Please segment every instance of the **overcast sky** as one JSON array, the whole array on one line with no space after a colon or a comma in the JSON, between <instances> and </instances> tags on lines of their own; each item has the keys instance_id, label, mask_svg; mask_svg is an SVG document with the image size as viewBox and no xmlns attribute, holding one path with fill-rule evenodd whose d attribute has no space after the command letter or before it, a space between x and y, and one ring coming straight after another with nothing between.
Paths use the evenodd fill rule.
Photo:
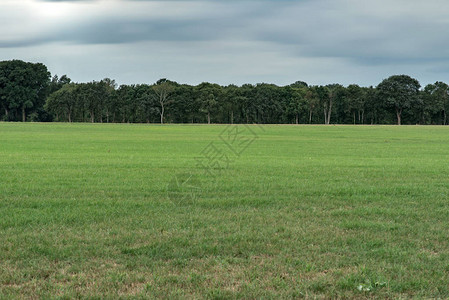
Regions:
<instances>
[{"instance_id":1,"label":"overcast sky","mask_svg":"<svg viewBox=\"0 0 449 300\"><path fill-rule=\"evenodd\" d=\"M394 74L408 74L418 79L422 85L437 81L449 81L449 1L445 0L269 0L150 1L140 0L94 0L88 1L0 0L0 60L18 59L44 63L53 74L66 74L75 81L83 82L110 77L121 83L152 83L163 77L183 83L196 84L206 81L218 83L222 85L267 82L285 85L300 80L313 84L341 83L345 85L355 83L366 86L378 84L382 79Z\"/></svg>"}]
</instances>

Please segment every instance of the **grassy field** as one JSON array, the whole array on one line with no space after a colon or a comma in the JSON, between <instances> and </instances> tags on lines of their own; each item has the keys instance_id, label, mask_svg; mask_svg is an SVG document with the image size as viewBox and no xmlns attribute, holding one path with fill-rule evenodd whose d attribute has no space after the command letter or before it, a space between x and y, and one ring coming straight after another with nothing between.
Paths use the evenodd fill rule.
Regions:
<instances>
[{"instance_id":1,"label":"grassy field","mask_svg":"<svg viewBox=\"0 0 449 300\"><path fill-rule=\"evenodd\" d=\"M243 298L412 298L449 298L449 127L384 126L266 126L237 127L178 125L36 124L0 123L0 298L208 298L212 299ZM198 163L211 165L203 169ZM231 130L237 135L228 135Z\"/></svg>"}]
</instances>

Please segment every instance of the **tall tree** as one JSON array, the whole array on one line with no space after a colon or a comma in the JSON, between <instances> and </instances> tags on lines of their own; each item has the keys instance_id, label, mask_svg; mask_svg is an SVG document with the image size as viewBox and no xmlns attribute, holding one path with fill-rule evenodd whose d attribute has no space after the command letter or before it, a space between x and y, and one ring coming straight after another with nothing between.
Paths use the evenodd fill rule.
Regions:
<instances>
[{"instance_id":1,"label":"tall tree","mask_svg":"<svg viewBox=\"0 0 449 300\"><path fill-rule=\"evenodd\" d=\"M242 90L240 88L235 85L230 85L226 87L225 86L224 93L225 100L224 102L225 108L229 115L229 122L230 124L234 124L235 116L235 112L239 109L239 105L245 100L242 94Z\"/></svg>"},{"instance_id":2,"label":"tall tree","mask_svg":"<svg viewBox=\"0 0 449 300\"><path fill-rule=\"evenodd\" d=\"M295 123L299 125L299 115L302 110L306 107L306 103L305 96L308 86L307 82L301 81L297 81L289 86L284 87L284 90L288 90L289 94L288 112L295 116Z\"/></svg>"},{"instance_id":3,"label":"tall tree","mask_svg":"<svg viewBox=\"0 0 449 300\"><path fill-rule=\"evenodd\" d=\"M171 113L173 117L174 122L181 123L192 123L197 122L197 120L201 119L200 112L200 104L197 100L197 94L196 87L186 84L177 86L175 93L172 98L173 103Z\"/></svg>"},{"instance_id":4,"label":"tall tree","mask_svg":"<svg viewBox=\"0 0 449 300\"><path fill-rule=\"evenodd\" d=\"M282 96L283 89L274 84L260 83L255 86L254 91L254 98L256 106L255 113L256 111L256 123L279 123L283 115L287 109L286 105L284 100L288 100L288 93Z\"/></svg>"},{"instance_id":5,"label":"tall tree","mask_svg":"<svg viewBox=\"0 0 449 300\"><path fill-rule=\"evenodd\" d=\"M317 91L318 87L317 86L313 86L308 88L305 92L304 98L308 111L308 121L310 125L312 122L313 112L315 111L319 104L320 99Z\"/></svg>"},{"instance_id":6,"label":"tall tree","mask_svg":"<svg viewBox=\"0 0 449 300\"><path fill-rule=\"evenodd\" d=\"M77 96L77 86L74 84L66 84L60 89L53 93L48 97L46 101L45 108L47 111L51 112L56 115L56 120L60 121L63 116L66 116L68 122L72 122L73 114L76 106Z\"/></svg>"},{"instance_id":7,"label":"tall tree","mask_svg":"<svg viewBox=\"0 0 449 300\"><path fill-rule=\"evenodd\" d=\"M106 116L106 122L109 123L111 115L114 115L114 111L117 103L117 95L116 91L117 87L117 83L112 79L109 78L105 78L99 82L104 90L104 102L103 109Z\"/></svg>"},{"instance_id":8,"label":"tall tree","mask_svg":"<svg viewBox=\"0 0 449 300\"><path fill-rule=\"evenodd\" d=\"M241 107L242 117L248 125L250 122L254 122L254 115L256 114L257 106L254 99L255 98L254 93L255 95L255 88L253 85L249 84L244 84L240 89L242 97L241 102Z\"/></svg>"},{"instance_id":9,"label":"tall tree","mask_svg":"<svg viewBox=\"0 0 449 300\"><path fill-rule=\"evenodd\" d=\"M117 116L112 117L122 123L128 122L132 122L134 113L136 109L136 103L137 95L136 91L137 89L135 85L121 85L117 91L117 106L116 110Z\"/></svg>"},{"instance_id":10,"label":"tall tree","mask_svg":"<svg viewBox=\"0 0 449 300\"><path fill-rule=\"evenodd\" d=\"M317 94L320 104L323 110L324 116L324 124L329 124L330 120L330 115L332 111L333 101L334 98L331 95L330 90L328 86L317 86L315 90Z\"/></svg>"},{"instance_id":11,"label":"tall tree","mask_svg":"<svg viewBox=\"0 0 449 300\"><path fill-rule=\"evenodd\" d=\"M327 93L327 100L325 97L322 102L324 110L325 120L325 124L329 125L331 121L331 118L334 106L336 101L337 101L341 98L343 89L344 89L342 85L338 84L329 84L331 85L326 85Z\"/></svg>"},{"instance_id":12,"label":"tall tree","mask_svg":"<svg viewBox=\"0 0 449 300\"><path fill-rule=\"evenodd\" d=\"M150 123L154 122L155 118L159 118L159 113L158 104L155 99L154 92L151 86L144 84L135 86L135 98L136 108L138 112L135 119L140 121L138 122L143 122Z\"/></svg>"},{"instance_id":13,"label":"tall tree","mask_svg":"<svg viewBox=\"0 0 449 300\"><path fill-rule=\"evenodd\" d=\"M364 87L363 89L364 91L366 115L366 120L370 120L369 121L371 125L379 123L379 116L383 110L383 106L381 101L379 101L379 97L377 95L377 90L372 86L368 87Z\"/></svg>"},{"instance_id":14,"label":"tall tree","mask_svg":"<svg viewBox=\"0 0 449 300\"><path fill-rule=\"evenodd\" d=\"M98 120L102 123L102 110L104 102L106 96L106 92L105 84L96 81L92 81L87 83L81 84L78 89L78 94L79 98L83 104L85 111L89 116L90 122L94 123Z\"/></svg>"},{"instance_id":15,"label":"tall tree","mask_svg":"<svg viewBox=\"0 0 449 300\"><path fill-rule=\"evenodd\" d=\"M222 92L222 87L217 84L213 84L204 82L197 86L198 96L198 100L200 104L200 110L207 114L207 120L208 124L211 124L211 114L217 111L219 98Z\"/></svg>"},{"instance_id":16,"label":"tall tree","mask_svg":"<svg viewBox=\"0 0 449 300\"><path fill-rule=\"evenodd\" d=\"M289 114L293 115L295 120L295 124L299 124L299 116L306 106L306 103L305 96L307 88L303 86L304 87L298 87L290 88L290 95L288 105L288 110Z\"/></svg>"},{"instance_id":17,"label":"tall tree","mask_svg":"<svg viewBox=\"0 0 449 300\"><path fill-rule=\"evenodd\" d=\"M28 113L36 112L43 107L48 91L48 87L50 80L50 75L46 66L40 63L30 63L19 60L13 60L11 61L4 61L0 62L0 100L8 118L10 110L14 110L20 113L22 121L25 122Z\"/></svg>"},{"instance_id":18,"label":"tall tree","mask_svg":"<svg viewBox=\"0 0 449 300\"><path fill-rule=\"evenodd\" d=\"M157 98L157 100L160 106L159 108L160 116L160 121L162 125L164 122L164 115L166 107L171 96L175 89L175 83L164 78L157 81L153 88Z\"/></svg>"},{"instance_id":19,"label":"tall tree","mask_svg":"<svg viewBox=\"0 0 449 300\"><path fill-rule=\"evenodd\" d=\"M447 111L449 104L449 86L445 83L439 81L432 84L428 84L424 89L423 94L424 106L425 114L431 114L430 119L434 115L439 115L441 118L438 123L445 125L447 124ZM432 120L429 121L432 123Z\"/></svg>"},{"instance_id":20,"label":"tall tree","mask_svg":"<svg viewBox=\"0 0 449 300\"><path fill-rule=\"evenodd\" d=\"M419 81L406 75L395 75L383 80L377 87L380 96L383 100L386 106L394 109L396 116L398 125L401 125L401 121L402 115L404 110L408 109L414 105L419 103L419 92L420 86Z\"/></svg>"},{"instance_id":21,"label":"tall tree","mask_svg":"<svg viewBox=\"0 0 449 300\"><path fill-rule=\"evenodd\" d=\"M347 87L346 92L349 108L349 110L352 114L353 120L353 124L360 123L358 124L363 124L364 120L365 106L366 96L363 89L357 84L352 84Z\"/></svg>"}]
</instances>

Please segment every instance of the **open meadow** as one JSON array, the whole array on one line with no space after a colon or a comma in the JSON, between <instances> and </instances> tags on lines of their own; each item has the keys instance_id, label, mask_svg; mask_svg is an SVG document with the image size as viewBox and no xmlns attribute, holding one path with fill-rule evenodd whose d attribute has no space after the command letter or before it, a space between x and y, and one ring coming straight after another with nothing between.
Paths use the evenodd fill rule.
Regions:
<instances>
[{"instance_id":1,"label":"open meadow","mask_svg":"<svg viewBox=\"0 0 449 300\"><path fill-rule=\"evenodd\" d=\"M0 123L0 298L226 298L449 298L449 128L440 126L280 126L169 125Z\"/></svg>"}]
</instances>

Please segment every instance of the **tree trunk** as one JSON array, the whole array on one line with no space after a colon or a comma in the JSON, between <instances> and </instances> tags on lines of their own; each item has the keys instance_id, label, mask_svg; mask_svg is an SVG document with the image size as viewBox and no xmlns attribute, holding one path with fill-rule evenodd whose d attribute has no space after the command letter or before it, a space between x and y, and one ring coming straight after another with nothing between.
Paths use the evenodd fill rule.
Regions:
<instances>
[{"instance_id":1,"label":"tree trunk","mask_svg":"<svg viewBox=\"0 0 449 300\"><path fill-rule=\"evenodd\" d=\"M444 121L443 125L446 125L446 119L447 117L446 112L447 111L443 110L444 117Z\"/></svg>"},{"instance_id":2,"label":"tree trunk","mask_svg":"<svg viewBox=\"0 0 449 300\"><path fill-rule=\"evenodd\" d=\"M25 108L23 105L22 110L22 122L25 122L26 121L26 117Z\"/></svg>"},{"instance_id":3,"label":"tree trunk","mask_svg":"<svg viewBox=\"0 0 449 300\"><path fill-rule=\"evenodd\" d=\"M71 120L71 113L69 110L68 115L68 119L69 123L73 122Z\"/></svg>"},{"instance_id":4,"label":"tree trunk","mask_svg":"<svg viewBox=\"0 0 449 300\"><path fill-rule=\"evenodd\" d=\"M210 113L209 111L207 116L208 118L208 124L211 124L210 117Z\"/></svg>"},{"instance_id":5,"label":"tree trunk","mask_svg":"<svg viewBox=\"0 0 449 300\"><path fill-rule=\"evenodd\" d=\"M397 125L401 125L401 110L397 110L396 112L397 118Z\"/></svg>"},{"instance_id":6,"label":"tree trunk","mask_svg":"<svg viewBox=\"0 0 449 300\"><path fill-rule=\"evenodd\" d=\"M297 112L296 117L296 124L299 124L299 116Z\"/></svg>"},{"instance_id":7,"label":"tree trunk","mask_svg":"<svg viewBox=\"0 0 449 300\"><path fill-rule=\"evenodd\" d=\"M95 112L91 111L91 123L94 123L95 122L95 118L94 113Z\"/></svg>"},{"instance_id":8,"label":"tree trunk","mask_svg":"<svg viewBox=\"0 0 449 300\"><path fill-rule=\"evenodd\" d=\"M331 124L330 123L332 108L333 102L331 97L331 100L330 100L328 109L327 114L327 125Z\"/></svg>"},{"instance_id":9,"label":"tree trunk","mask_svg":"<svg viewBox=\"0 0 449 300\"><path fill-rule=\"evenodd\" d=\"M312 120L312 110L309 110L309 124L311 124Z\"/></svg>"},{"instance_id":10,"label":"tree trunk","mask_svg":"<svg viewBox=\"0 0 449 300\"><path fill-rule=\"evenodd\" d=\"M163 124L164 114L164 106L162 102L161 103L161 111L160 115L161 119L160 120L161 124Z\"/></svg>"},{"instance_id":11,"label":"tree trunk","mask_svg":"<svg viewBox=\"0 0 449 300\"><path fill-rule=\"evenodd\" d=\"M356 122L355 115L355 111L353 111L353 123L355 126Z\"/></svg>"},{"instance_id":12,"label":"tree trunk","mask_svg":"<svg viewBox=\"0 0 449 300\"><path fill-rule=\"evenodd\" d=\"M231 111L231 124L235 123L233 122L234 120L234 113L235 112Z\"/></svg>"}]
</instances>

